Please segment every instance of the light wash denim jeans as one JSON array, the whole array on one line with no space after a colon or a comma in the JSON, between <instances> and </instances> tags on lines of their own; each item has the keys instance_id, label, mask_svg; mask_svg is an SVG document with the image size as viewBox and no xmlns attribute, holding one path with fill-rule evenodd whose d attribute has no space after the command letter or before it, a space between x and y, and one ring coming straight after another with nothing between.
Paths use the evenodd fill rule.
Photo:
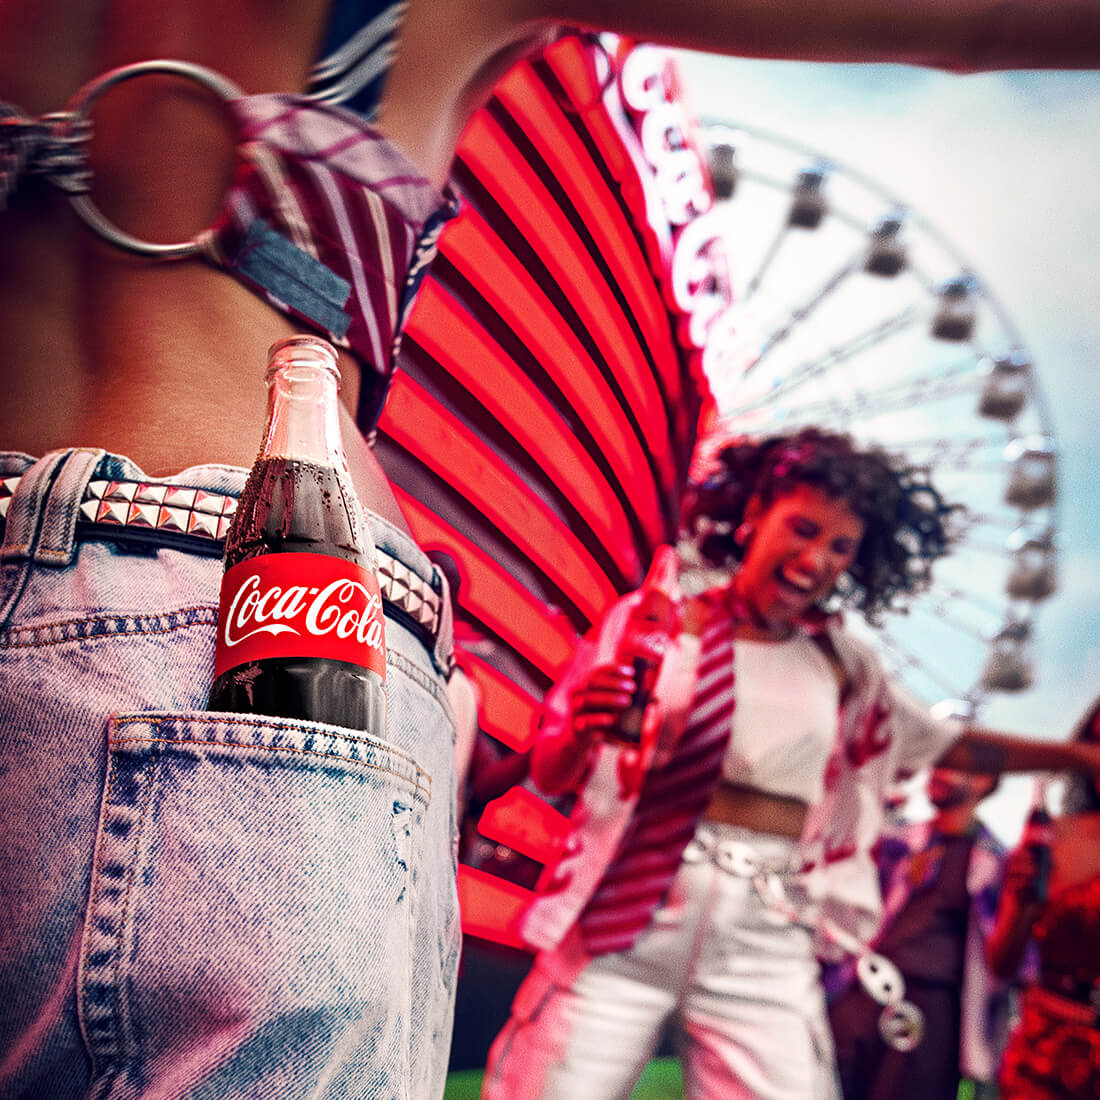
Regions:
<instances>
[{"instance_id":1,"label":"light wash denim jeans","mask_svg":"<svg viewBox=\"0 0 1100 1100\"><path fill-rule=\"evenodd\" d=\"M459 941L453 840L453 719L440 670L450 643L449 617L434 653L399 622L387 617L389 730L385 739L315 723L204 712L211 679L221 560L194 553L75 538L78 502L90 478L144 478L130 462L95 451L76 450L34 461L25 455L0 455L0 477L22 476L5 523L0 592L0 1098L12 1100L389 1098L424 1100L442 1095L447 1066ZM371 516L376 543L427 580L436 574L407 536ZM164 480L221 493L239 493L245 470L203 465Z\"/></svg>"}]
</instances>

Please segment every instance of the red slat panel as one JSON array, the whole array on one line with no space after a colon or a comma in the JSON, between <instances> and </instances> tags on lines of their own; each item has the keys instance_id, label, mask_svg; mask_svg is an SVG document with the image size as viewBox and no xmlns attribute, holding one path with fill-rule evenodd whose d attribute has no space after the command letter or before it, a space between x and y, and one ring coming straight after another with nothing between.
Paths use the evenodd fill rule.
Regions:
<instances>
[{"instance_id":1,"label":"red slat panel","mask_svg":"<svg viewBox=\"0 0 1100 1100\"><path fill-rule=\"evenodd\" d=\"M442 520L426 506L398 486L393 486L396 496L417 541L424 546L443 543L463 567L462 605L513 648L549 677L554 678L571 656L576 643L576 635L560 613L556 615L472 542Z\"/></svg>"},{"instance_id":2,"label":"red slat panel","mask_svg":"<svg viewBox=\"0 0 1100 1100\"><path fill-rule=\"evenodd\" d=\"M569 819L526 788L514 787L503 795L487 804L478 823L479 832L488 839L504 844L529 857L545 864L557 859L569 829Z\"/></svg>"},{"instance_id":3,"label":"red slat panel","mask_svg":"<svg viewBox=\"0 0 1100 1100\"><path fill-rule=\"evenodd\" d=\"M517 752L527 752L532 742L541 704L531 695L475 654L467 650L464 658L469 676L475 683L480 693L479 725L481 729ZM465 603L465 588L462 597Z\"/></svg>"},{"instance_id":4,"label":"red slat panel","mask_svg":"<svg viewBox=\"0 0 1100 1100\"><path fill-rule=\"evenodd\" d=\"M520 916L533 897L533 892L516 884L463 864L458 867L457 883L462 926L464 933L522 949L525 944L517 929Z\"/></svg>"},{"instance_id":5,"label":"red slat panel","mask_svg":"<svg viewBox=\"0 0 1100 1100\"><path fill-rule=\"evenodd\" d=\"M614 588L579 540L490 447L440 406L424 389L407 376L391 392L380 426L390 437L448 482L460 471L460 485L466 498L498 529L564 590L591 621L616 597ZM464 353L460 334L456 334L452 353L459 357Z\"/></svg>"},{"instance_id":6,"label":"red slat panel","mask_svg":"<svg viewBox=\"0 0 1100 1100\"><path fill-rule=\"evenodd\" d=\"M412 336L435 360L448 363L452 374L510 433L558 485L564 487L598 539L620 565L627 577L635 576L641 568L622 507L600 471L564 421L523 372L480 326L471 323L468 314L433 282L424 286L417 312L417 324ZM454 354L458 330L463 329L462 354Z\"/></svg>"},{"instance_id":7,"label":"red slat panel","mask_svg":"<svg viewBox=\"0 0 1100 1100\"><path fill-rule=\"evenodd\" d=\"M667 485L675 485L677 478L669 447L667 414L653 378L652 369L600 271L595 267L576 233L535 172L519 156L498 125L485 115L476 115L467 130L469 144L462 145L462 159L492 191L509 217L529 240L538 240L540 256L565 291L609 363L613 363L628 400L637 417Z\"/></svg>"}]
</instances>

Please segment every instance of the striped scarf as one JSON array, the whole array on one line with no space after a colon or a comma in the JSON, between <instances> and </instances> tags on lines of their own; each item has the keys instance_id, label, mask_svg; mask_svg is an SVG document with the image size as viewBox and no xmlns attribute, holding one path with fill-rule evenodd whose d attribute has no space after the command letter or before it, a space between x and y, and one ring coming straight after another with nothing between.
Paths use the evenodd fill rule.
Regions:
<instances>
[{"instance_id":1,"label":"striped scarf","mask_svg":"<svg viewBox=\"0 0 1100 1100\"><path fill-rule=\"evenodd\" d=\"M687 725L672 758L646 775L631 823L613 860L578 922L587 951L594 956L631 947L662 901L680 865L681 857L716 786L731 731L734 705L733 640L737 617L727 602L716 603L702 634L697 678Z\"/></svg>"}]
</instances>

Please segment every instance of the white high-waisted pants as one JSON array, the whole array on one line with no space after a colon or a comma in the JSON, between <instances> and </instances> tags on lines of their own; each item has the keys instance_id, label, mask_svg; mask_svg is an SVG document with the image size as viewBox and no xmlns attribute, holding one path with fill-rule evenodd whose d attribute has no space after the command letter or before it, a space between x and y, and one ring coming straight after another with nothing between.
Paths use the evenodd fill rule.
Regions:
<instances>
[{"instance_id":1,"label":"white high-waisted pants","mask_svg":"<svg viewBox=\"0 0 1100 1100\"><path fill-rule=\"evenodd\" d=\"M686 1093L693 1100L827 1100L836 1096L832 1049L811 934L765 904L751 879L729 872L712 857L682 864L665 904L631 950L592 958L585 954L576 929L556 951L543 951L515 997L510 1020L492 1045L482 1100L626 1100L657 1047L664 1023L677 1016ZM704 827L719 840L748 845L767 862L783 862L792 856L794 841L707 822Z\"/></svg>"}]
</instances>

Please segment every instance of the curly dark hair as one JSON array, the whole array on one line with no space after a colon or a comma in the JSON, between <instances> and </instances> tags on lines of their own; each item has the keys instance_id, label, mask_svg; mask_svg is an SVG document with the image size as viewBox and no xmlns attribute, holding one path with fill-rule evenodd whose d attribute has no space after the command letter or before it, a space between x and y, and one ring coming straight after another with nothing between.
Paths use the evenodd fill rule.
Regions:
<instances>
[{"instance_id":1,"label":"curly dark hair","mask_svg":"<svg viewBox=\"0 0 1100 1100\"><path fill-rule=\"evenodd\" d=\"M713 567L733 567L744 554L736 534L749 500L755 496L763 506L806 483L846 502L864 523L864 533L856 555L830 601L857 609L873 622L900 599L916 594L930 584L932 563L951 549L950 516L962 506L946 503L929 481L927 472L877 448L859 448L849 435L808 427L795 432L761 439L736 438L716 452L717 469L689 489L682 516L688 538L696 542L700 556Z\"/></svg>"},{"instance_id":2,"label":"curly dark hair","mask_svg":"<svg viewBox=\"0 0 1100 1100\"><path fill-rule=\"evenodd\" d=\"M1100 810L1100 794L1094 776L1076 773L1067 776L1064 789L1063 812L1067 814L1096 812ZM1100 741L1100 729L1094 729L1100 716L1100 699L1097 699L1078 722L1070 738L1071 741Z\"/></svg>"}]
</instances>

